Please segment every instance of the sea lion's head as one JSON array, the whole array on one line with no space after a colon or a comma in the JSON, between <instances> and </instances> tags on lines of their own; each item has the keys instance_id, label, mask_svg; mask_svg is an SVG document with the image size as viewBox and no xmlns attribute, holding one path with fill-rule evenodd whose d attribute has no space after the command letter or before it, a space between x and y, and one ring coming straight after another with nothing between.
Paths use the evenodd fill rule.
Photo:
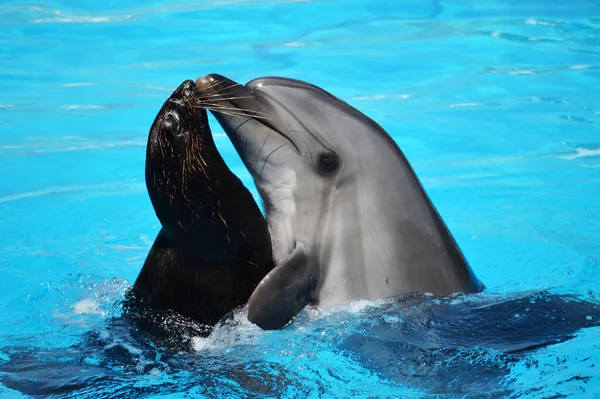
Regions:
<instances>
[{"instance_id":1,"label":"sea lion's head","mask_svg":"<svg viewBox=\"0 0 600 399\"><path fill-rule=\"evenodd\" d=\"M172 242L194 252L203 259L210 261L225 262L229 256L238 256L242 247L249 247L265 253L266 258L270 258L270 240L266 223L253 197L239 179L232 173L219 153L212 136L206 111L202 105L210 102L197 88L193 81L187 80L178 87L164 104L153 122L148 139L146 165L146 184L152 204L165 232Z\"/></svg>"}]
</instances>

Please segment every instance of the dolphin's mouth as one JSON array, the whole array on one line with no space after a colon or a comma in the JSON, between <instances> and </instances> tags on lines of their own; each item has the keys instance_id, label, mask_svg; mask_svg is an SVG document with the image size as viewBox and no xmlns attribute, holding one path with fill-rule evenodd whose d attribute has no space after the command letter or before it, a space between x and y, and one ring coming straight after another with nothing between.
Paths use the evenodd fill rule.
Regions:
<instances>
[{"instance_id":1,"label":"dolphin's mouth","mask_svg":"<svg viewBox=\"0 0 600 399\"><path fill-rule=\"evenodd\" d=\"M235 123L240 124L234 120L240 118L257 122L265 126L288 141L300 155L300 150L295 138L288 134L289 130L277 115L271 104L277 101L256 90L257 86L252 81L244 85L218 74L210 74L196 79L196 85L198 89L206 93L210 93L204 106L214 114L219 114L230 118L217 118L221 124L231 125Z\"/></svg>"},{"instance_id":2,"label":"dolphin's mouth","mask_svg":"<svg viewBox=\"0 0 600 399\"><path fill-rule=\"evenodd\" d=\"M211 111L219 112L220 107L222 113L230 113L254 119L265 119L261 111L260 96L246 86L218 74L210 74L203 78L201 77L196 80L196 84L198 88L213 91L215 95L214 99L221 102L215 107L211 107ZM229 104L223 103L224 101Z\"/></svg>"}]
</instances>

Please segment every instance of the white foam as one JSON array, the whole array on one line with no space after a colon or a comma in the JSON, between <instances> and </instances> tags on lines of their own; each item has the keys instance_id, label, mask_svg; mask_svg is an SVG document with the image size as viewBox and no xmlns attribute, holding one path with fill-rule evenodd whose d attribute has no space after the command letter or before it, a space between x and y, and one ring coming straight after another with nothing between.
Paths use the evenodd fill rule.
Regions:
<instances>
[{"instance_id":1,"label":"white foam","mask_svg":"<svg viewBox=\"0 0 600 399\"><path fill-rule=\"evenodd\" d=\"M385 303L387 303L387 300L381 300L373 301L372 300L361 300L356 300L348 301L342 304L326 308L307 307L305 310L311 320L315 320L330 317L341 312L345 312L353 314L358 314L370 307L375 307L380 306Z\"/></svg>"},{"instance_id":2,"label":"white foam","mask_svg":"<svg viewBox=\"0 0 600 399\"><path fill-rule=\"evenodd\" d=\"M73 311L75 315L86 314L103 314L99 310L99 306L97 302L90 298L85 298L76 303L73 307Z\"/></svg>"},{"instance_id":3,"label":"white foam","mask_svg":"<svg viewBox=\"0 0 600 399\"><path fill-rule=\"evenodd\" d=\"M262 330L247 319L247 308L244 307L236 310L233 314L232 320L225 321L217 324L209 336L205 337L196 336L190 338L192 348L195 352L199 352L210 349L229 348L239 345L251 345L255 344L258 338L263 335L269 333Z\"/></svg>"},{"instance_id":4,"label":"white foam","mask_svg":"<svg viewBox=\"0 0 600 399\"><path fill-rule=\"evenodd\" d=\"M399 314L384 314L382 317L383 321L388 324L395 324L402 323L403 321Z\"/></svg>"},{"instance_id":5,"label":"white foam","mask_svg":"<svg viewBox=\"0 0 600 399\"><path fill-rule=\"evenodd\" d=\"M110 337L110 333L108 331L104 330L100 330L99 333L99 338L103 340L106 340Z\"/></svg>"},{"instance_id":6,"label":"white foam","mask_svg":"<svg viewBox=\"0 0 600 399\"><path fill-rule=\"evenodd\" d=\"M191 338L192 350L198 352L202 351L210 342L210 340L211 339L197 336Z\"/></svg>"}]
</instances>

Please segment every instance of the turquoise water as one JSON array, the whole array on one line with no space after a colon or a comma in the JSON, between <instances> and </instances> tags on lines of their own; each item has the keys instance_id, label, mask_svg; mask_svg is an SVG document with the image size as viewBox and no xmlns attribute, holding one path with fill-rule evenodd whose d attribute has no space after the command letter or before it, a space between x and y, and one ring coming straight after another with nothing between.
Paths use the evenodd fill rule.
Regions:
<instances>
[{"instance_id":1,"label":"turquoise water","mask_svg":"<svg viewBox=\"0 0 600 399\"><path fill-rule=\"evenodd\" d=\"M0 252L0 398L43 395L86 397L421 397L430 393L456 397L600 397L600 326L577 329L570 340L516 354L493 342L507 335L517 340L533 333L533 343L552 340L552 333L571 326L592 325L597 314L591 304L600 302L600 210L597 199L600 191L600 2L595 0L545 1L538 0L474 1L243 0L182 2L146 1L47 1L43 4L6 0L0 5ZM221 325L209 339L193 338L193 353L178 353L159 347L117 319L124 292L134 281L159 227L145 189L144 167L147 132L161 105L182 81L215 72L243 82L259 76L276 75L311 81L345 100L380 123L397 140L487 291L483 294L452 302L433 303L417 311L401 312L392 304L352 304L328 313L304 311L294 325L282 332L261 332L244 320L243 310L237 312L238 325ZM218 146L233 171L256 193L249 176L215 120L210 119ZM557 318L553 312L562 309L550 295L570 294L578 300ZM524 330L509 328L533 309L539 311ZM489 307L504 310L490 318L483 315Z\"/></svg>"}]
</instances>

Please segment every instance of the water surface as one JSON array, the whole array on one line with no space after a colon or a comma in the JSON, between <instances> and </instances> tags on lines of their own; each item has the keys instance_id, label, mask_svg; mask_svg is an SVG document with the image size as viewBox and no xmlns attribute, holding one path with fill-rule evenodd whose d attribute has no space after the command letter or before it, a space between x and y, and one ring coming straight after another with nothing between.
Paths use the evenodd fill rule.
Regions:
<instances>
[{"instance_id":1,"label":"water surface","mask_svg":"<svg viewBox=\"0 0 600 399\"><path fill-rule=\"evenodd\" d=\"M600 3L596 1L361 1L357 0L273 1L49 1L39 4L8 0L0 5L0 283L0 394L9 397L50 394L81 397L216 396L331 397L419 397L428 392L457 396L593 397L600 394L600 329L594 326L599 298L600 216L600 142L597 125L600 121ZM452 302L433 302L408 312L398 304L352 304L333 313L303 312L296 324L281 332L263 333L244 321L243 311L236 313L239 324L224 324L208 339L191 339L196 352L179 354L157 344L119 318L123 293L134 281L159 227L144 185L145 145L149 128L162 103L183 80L214 72L242 81L270 74L307 80L325 88L379 122L400 145L479 278L487 285L485 294ZM216 122L210 119L218 146L231 168L256 195L249 175ZM553 339L564 341L555 345L529 348ZM526 349L508 348L506 340Z\"/></svg>"}]
</instances>

